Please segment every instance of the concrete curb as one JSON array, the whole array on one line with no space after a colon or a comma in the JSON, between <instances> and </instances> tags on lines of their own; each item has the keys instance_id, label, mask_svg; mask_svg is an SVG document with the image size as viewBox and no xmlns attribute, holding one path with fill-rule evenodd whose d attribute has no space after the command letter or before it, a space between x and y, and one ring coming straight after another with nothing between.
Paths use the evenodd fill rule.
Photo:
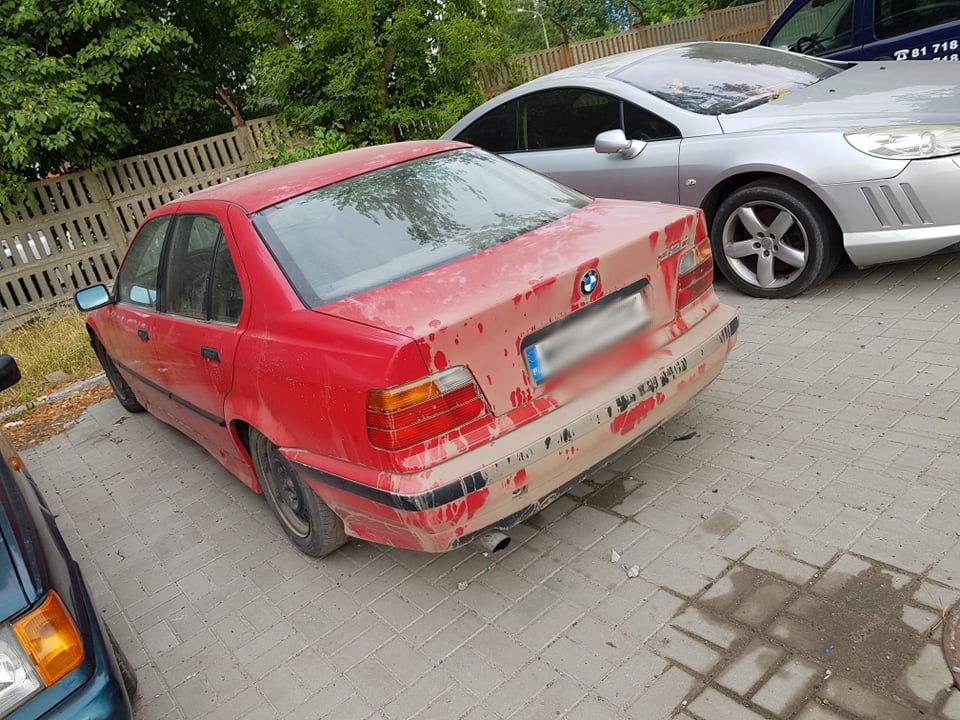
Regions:
<instances>
[{"instance_id":1,"label":"concrete curb","mask_svg":"<svg viewBox=\"0 0 960 720\"><path fill-rule=\"evenodd\" d=\"M82 390L102 384L108 383L104 372L100 372L85 379L59 389L47 395L38 398L33 403L25 404L19 406L0 413L0 422L4 421L11 417L38 406L61 399Z\"/></svg>"}]
</instances>

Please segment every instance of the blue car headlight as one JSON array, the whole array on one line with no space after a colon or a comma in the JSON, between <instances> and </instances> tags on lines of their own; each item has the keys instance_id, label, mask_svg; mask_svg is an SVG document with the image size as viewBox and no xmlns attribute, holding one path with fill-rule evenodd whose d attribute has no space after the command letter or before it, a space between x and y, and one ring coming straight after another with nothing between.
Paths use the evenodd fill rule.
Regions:
<instances>
[{"instance_id":1,"label":"blue car headlight","mask_svg":"<svg viewBox=\"0 0 960 720\"><path fill-rule=\"evenodd\" d=\"M877 157L901 160L911 160L940 157L960 154L960 125L900 125L892 126L865 128L851 132L845 133L844 137L852 146L863 153Z\"/></svg>"},{"instance_id":2,"label":"blue car headlight","mask_svg":"<svg viewBox=\"0 0 960 720\"><path fill-rule=\"evenodd\" d=\"M39 606L8 624L0 625L0 717L4 717L13 709L44 688L52 685L78 667L84 659L83 639L67 608L55 590L50 590Z\"/></svg>"},{"instance_id":3,"label":"blue car headlight","mask_svg":"<svg viewBox=\"0 0 960 720\"><path fill-rule=\"evenodd\" d=\"M4 716L11 710L19 705L25 700L44 687L28 656L8 625L3 625L0 629L0 716Z\"/></svg>"}]
</instances>

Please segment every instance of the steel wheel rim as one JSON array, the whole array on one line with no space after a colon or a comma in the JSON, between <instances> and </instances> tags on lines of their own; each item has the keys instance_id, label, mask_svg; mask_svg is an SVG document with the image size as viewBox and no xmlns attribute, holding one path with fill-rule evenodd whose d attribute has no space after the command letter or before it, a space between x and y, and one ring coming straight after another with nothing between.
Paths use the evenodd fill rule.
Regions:
<instances>
[{"instance_id":1,"label":"steel wheel rim","mask_svg":"<svg viewBox=\"0 0 960 720\"><path fill-rule=\"evenodd\" d=\"M798 279L807 266L810 253L810 242L805 229L795 214L780 204L769 201L754 201L743 204L728 217L723 227L721 240L727 263L736 275L753 286L764 289L774 289L788 285Z\"/></svg>"},{"instance_id":2,"label":"steel wheel rim","mask_svg":"<svg viewBox=\"0 0 960 720\"><path fill-rule=\"evenodd\" d=\"M292 469L284 458L274 449L268 453L268 463L267 474L270 487L271 498L282 521L289 531L299 538L306 538L310 532L310 523L309 514L300 484L297 480Z\"/></svg>"}]
</instances>

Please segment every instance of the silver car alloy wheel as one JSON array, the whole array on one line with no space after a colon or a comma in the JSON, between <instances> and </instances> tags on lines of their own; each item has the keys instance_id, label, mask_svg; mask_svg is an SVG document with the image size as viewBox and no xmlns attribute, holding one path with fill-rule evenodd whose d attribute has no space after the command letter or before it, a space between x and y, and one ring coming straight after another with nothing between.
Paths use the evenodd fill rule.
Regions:
<instances>
[{"instance_id":1,"label":"silver car alloy wheel","mask_svg":"<svg viewBox=\"0 0 960 720\"><path fill-rule=\"evenodd\" d=\"M806 267L809 254L809 242L806 230L796 216L782 205L769 201L755 201L746 203L729 216L722 229L722 246L730 268L745 281L760 288L775 288L785 286L796 280Z\"/></svg>"}]
</instances>

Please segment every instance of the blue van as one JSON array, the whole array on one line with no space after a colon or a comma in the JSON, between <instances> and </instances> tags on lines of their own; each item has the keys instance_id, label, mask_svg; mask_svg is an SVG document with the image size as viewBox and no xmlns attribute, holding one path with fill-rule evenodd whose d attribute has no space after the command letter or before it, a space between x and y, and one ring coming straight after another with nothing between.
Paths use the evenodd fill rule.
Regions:
<instances>
[{"instance_id":1,"label":"blue van","mask_svg":"<svg viewBox=\"0 0 960 720\"><path fill-rule=\"evenodd\" d=\"M810 0L792 0L763 37L760 44L838 60L897 60L918 59L960 61L960 0Z\"/></svg>"}]
</instances>

